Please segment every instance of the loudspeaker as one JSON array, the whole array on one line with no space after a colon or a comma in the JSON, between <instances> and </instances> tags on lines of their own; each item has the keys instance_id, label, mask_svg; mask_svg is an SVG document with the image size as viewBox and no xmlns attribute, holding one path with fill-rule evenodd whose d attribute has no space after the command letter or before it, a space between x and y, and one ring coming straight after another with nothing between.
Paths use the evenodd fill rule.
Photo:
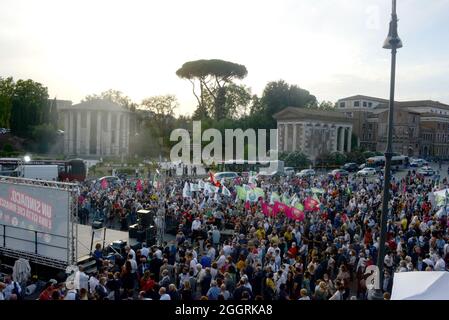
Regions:
<instances>
[{"instance_id":1,"label":"loudspeaker","mask_svg":"<svg viewBox=\"0 0 449 320\"><path fill-rule=\"evenodd\" d=\"M103 223L104 222L100 221L97 220L93 222L92 225L92 229L99 229L103 227Z\"/></svg>"},{"instance_id":2,"label":"loudspeaker","mask_svg":"<svg viewBox=\"0 0 449 320\"><path fill-rule=\"evenodd\" d=\"M138 216L138 224L144 229L148 227L152 224L154 223L153 218L154 218L154 214L152 211L148 210L140 210L137 212Z\"/></svg>"},{"instance_id":3,"label":"loudspeaker","mask_svg":"<svg viewBox=\"0 0 449 320\"><path fill-rule=\"evenodd\" d=\"M138 224L134 224L134 225L129 226L129 238L137 238L137 233L139 229L139 225Z\"/></svg>"},{"instance_id":4,"label":"loudspeaker","mask_svg":"<svg viewBox=\"0 0 449 320\"><path fill-rule=\"evenodd\" d=\"M137 230L136 233L136 238L138 242L145 242L146 238L146 230Z\"/></svg>"},{"instance_id":5,"label":"loudspeaker","mask_svg":"<svg viewBox=\"0 0 449 320\"><path fill-rule=\"evenodd\" d=\"M146 241L147 245L152 245L156 243L157 231L156 227L153 224L146 229Z\"/></svg>"}]
</instances>

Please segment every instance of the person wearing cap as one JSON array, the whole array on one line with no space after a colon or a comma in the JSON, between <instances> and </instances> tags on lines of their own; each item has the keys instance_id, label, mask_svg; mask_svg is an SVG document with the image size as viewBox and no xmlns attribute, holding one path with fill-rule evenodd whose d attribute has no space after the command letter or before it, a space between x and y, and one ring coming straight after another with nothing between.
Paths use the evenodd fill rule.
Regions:
<instances>
[{"instance_id":1,"label":"person wearing cap","mask_svg":"<svg viewBox=\"0 0 449 320\"><path fill-rule=\"evenodd\" d=\"M79 300L79 296L77 290L76 291L74 280L71 280L65 283L66 290L67 290L65 295L64 300Z\"/></svg>"}]
</instances>

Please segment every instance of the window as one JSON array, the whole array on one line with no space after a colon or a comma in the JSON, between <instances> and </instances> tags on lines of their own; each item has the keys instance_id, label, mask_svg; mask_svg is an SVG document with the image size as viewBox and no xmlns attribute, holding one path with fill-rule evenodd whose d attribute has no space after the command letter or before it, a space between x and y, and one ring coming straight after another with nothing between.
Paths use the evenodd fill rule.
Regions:
<instances>
[{"instance_id":1,"label":"window","mask_svg":"<svg viewBox=\"0 0 449 320\"><path fill-rule=\"evenodd\" d=\"M340 102L340 108L345 108L345 102Z\"/></svg>"},{"instance_id":2,"label":"window","mask_svg":"<svg viewBox=\"0 0 449 320\"><path fill-rule=\"evenodd\" d=\"M368 102L368 107L371 108L372 106L372 102Z\"/></svg>"},{"instance_id":3,"label":"window","mask_svg":"<svg viewBox=\"0 0 449 320\"><path fill-rule=\"evenodd\" d=\"M367 107L367 102L365 101L363 101L363 107Z\"/></svg>"},{"instance_id":4,"label":"window","mask_svg":"<svg viewBox=\"0 0 449 320\"><path fill-rule=\"evenodd\" d=\"M354 107L359 107L360 105L360 101L354 101Z\"/></svg>"}]
</instances>

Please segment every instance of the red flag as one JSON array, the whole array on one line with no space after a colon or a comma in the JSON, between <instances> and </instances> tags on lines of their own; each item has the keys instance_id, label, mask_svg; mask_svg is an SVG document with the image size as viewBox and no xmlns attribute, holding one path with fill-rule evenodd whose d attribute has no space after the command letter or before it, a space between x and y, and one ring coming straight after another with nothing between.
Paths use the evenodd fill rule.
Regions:
<instances>
[{"instance_id":1,"label":"red flag","mask_svg":"<svg viewBox=\"0 0 449 320\"><path fill-rule=\"evenodd\" d=\"M265 216L269 216L268 204L266 202L262 201L262 212Z\"/></svg>"},{"instance_id":2,"label":"red flag","mask_svg":"<svg viewBox=\"0 0 449 320\"><path fill-rule=\"evenodd\" d=\"M316 200L310 197L309 197L305 199L304 204L304 209L307 211L314 211L319 210L319 202Z\"/></svg>"},{"instance_id":3,"label":"red flag","mask_svg":"<svg viewBox=\"0 0 449 320\"><path fill-rule=\"evenodd\" d=\"M101 188L104 190L108 188L108 184L106 179L103 179L101 182Z\"/></svg>"},{"instance_id":4,"label":"red flag","mask_svg":"<svg viewBox=\"0 0 449 320\"><path fill-rule=\"evenodd\" d=\"M251 206L250 208L250 202L248 201L246 201L244 207L246 210L250 210Z\"/></svg>"},{"instance_id":5,"label":"red flag","mask_svg":"<svg viewBox=\"0 0 449 320\"><path fill-rule=\"evenodd\" d=\"M294 207L291 207L291 211L290 218L299 221L303 221L304 219L304 212Z\"/></svg>"},{"instance_id":6,"label":"red flag","mask_svg":"<svg viewBox=\"0 0 449 320\"><path fill-rule=\"evenodd\" d=\"M212 183L217 187L220 187L221 185L219 181L216 181L214 175L213 176L212 172L209 171L210 178Z\"/></svg>"},{"instance_id":7,"label":"red flag","mask_svg":"<svg viewBox=\"0 0 449 320\"><path fill-rule=\"evenodd\" d=\"M275 200L273 208L273 212L276 216L278 214L276 213L282 212L287 215L289 214L289 206L286 205L280 202L276 201Z\"/></svg>"},{"instance_id":8,"label":"red flag","mask_svg":"<svg viewBox=\"0 0 449 320\"><path fill-rule=\"evenodd\" d=\"M138 179L136 186L136 190L139 192L143 191L143 188L142 183L140 179Z\"/></svg>"}]
</instances>

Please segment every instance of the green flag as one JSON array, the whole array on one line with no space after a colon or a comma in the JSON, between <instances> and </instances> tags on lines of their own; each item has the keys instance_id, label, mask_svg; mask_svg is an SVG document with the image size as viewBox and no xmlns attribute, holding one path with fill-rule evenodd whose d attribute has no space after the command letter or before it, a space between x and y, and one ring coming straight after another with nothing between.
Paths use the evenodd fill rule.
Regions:
<instances>
[{"instance_id":1,"label":"green flag","mask_svg":"<svg viewBox=\"0 0 449 320\"><path fill-rule=\"evenodd\" d=\"M264 198L265 196L265 194L262 188L258 188L258 187L254 189L254 193L256 194L257 198L261 198L260 197Z\"/></svg>"},{"instance_id":2,"label":"green flag","mask_svg":"<svg viewBox=\"0 0 449 320\"><path fill-rule=\"evenodd\" d=\"M299 209L300 211L304 211L304 206L299 202L297 202L295 206L295 208Z\"/></svg>"},{"instance_id":3,"label":"green flag","mask_svg":"<svg viewBox=\"0 0 449 320\"><path fill-rule=\"evenodd\" d=\"M238 199L242 200L246 200L247 194L246 196L247 191L242 187L240 186L236 186L237 196Z\"/></svg>"}]
</instances>

